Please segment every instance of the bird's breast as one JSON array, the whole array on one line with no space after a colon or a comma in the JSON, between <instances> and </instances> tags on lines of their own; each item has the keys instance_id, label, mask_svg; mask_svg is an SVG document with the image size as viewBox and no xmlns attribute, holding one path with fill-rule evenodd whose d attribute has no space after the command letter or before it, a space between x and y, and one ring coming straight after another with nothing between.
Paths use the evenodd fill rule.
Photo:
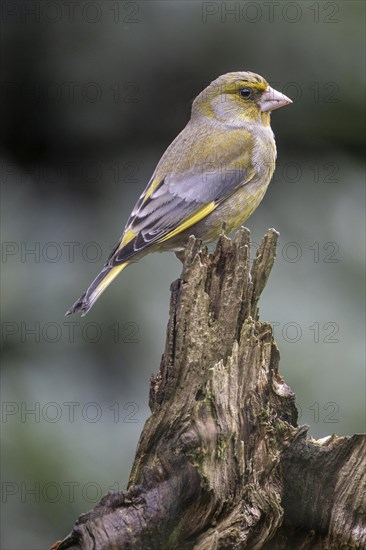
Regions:
<instances>
[{"instance_id":1,"label":"bird's breast","mask_svg":"<svg viewBox=\"0 0 366 550\"><path fill-rule=\"evenodd\" d=\"M241 186L217 207L218 208L205 219L202 223L200 229L200 237L208 242L215 239L221 230L223 222L225 222L226 228L226 232L229 233L246 221L258 206L263 198L274 172L276 157L276 148L273 133L270 127L263 127L252 133L253 139L253 143L251 159L251 165L254 170L254 175L250 181Z\"/></svg>"},{"instance_id":2,"label":"bird's breast","mask_svg":"<svg viewBox=\"0 0 366 550\"><path fill-rule=\"evenodd\" d=\"M258 177L261 182L267 181L267 186L272 176L275 168L276 154L276 147L273 132L269 126L265 127L257 127L256 131L252 133L253 137L252 165Z\"/></svg>"}]
</instances>

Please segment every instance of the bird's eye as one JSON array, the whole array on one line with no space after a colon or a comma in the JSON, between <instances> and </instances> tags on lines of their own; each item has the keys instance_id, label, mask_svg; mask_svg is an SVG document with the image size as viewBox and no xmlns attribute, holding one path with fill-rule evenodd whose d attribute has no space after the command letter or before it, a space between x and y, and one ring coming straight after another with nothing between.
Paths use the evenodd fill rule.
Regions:
<instances>
[{"instance_id":1,"label":"bird's eye","mask_svg":"<svg viewBox=\"0 0 366 550\"><path fill-rule=\"evenodd\" d=\"M250 98L252 93L250 89L246 88L244 88L240 90L240 96L244 99L248 99Z\"/></svg>"}]
</instances>

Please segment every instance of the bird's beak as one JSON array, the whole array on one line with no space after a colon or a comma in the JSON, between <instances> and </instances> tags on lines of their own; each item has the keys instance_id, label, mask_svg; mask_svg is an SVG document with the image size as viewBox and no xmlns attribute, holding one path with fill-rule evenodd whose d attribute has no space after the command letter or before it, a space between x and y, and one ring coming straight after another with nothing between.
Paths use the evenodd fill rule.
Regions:
<instances>
[{"instance_id":1,"label":"bird's beak","mask_svg":"<svg viewBox=\"0 0 366 550\"><path fill-rule=\"evenodd\" d=\"M293 103L291 99L279 92L270 87L269 87L267 91L263 93L260 102L260 107L262 112L271 111L279 108L286 105Z\"/></svg>"}]
</instances>

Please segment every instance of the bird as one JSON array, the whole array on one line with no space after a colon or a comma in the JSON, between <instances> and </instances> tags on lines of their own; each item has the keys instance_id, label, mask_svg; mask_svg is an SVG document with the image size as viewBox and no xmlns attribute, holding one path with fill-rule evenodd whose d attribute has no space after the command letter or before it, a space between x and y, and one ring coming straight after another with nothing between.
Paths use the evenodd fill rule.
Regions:
<instances>
[{"instance_id":1,"label":"bird","mask_svg":"<svg viewBox=\"0 0 366 550\"><path fill-rule=\"evenodd\" d=\"M120 239L114 247L102 270L87 289L64 315L80 312L84 316L113 280L131 263L154 251L174 251L183 262L184 249L191 234L206 244L216 240L224 227L227 234L244 223L261 202L273 175L277 153L274 135L270 125L270 114L274 110L293 102L282 93L273 89L263 77L250 71L239 71L223 74L210 83L193 101L190 120L186 126L167 148L157 165L146 187L133 209Z\"/></svg>"}]
</instances>

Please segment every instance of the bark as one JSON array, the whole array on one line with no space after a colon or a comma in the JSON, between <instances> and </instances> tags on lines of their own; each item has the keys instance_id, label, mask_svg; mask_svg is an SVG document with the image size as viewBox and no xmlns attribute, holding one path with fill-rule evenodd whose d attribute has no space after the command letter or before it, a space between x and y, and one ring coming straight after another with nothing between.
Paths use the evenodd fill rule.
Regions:
<instances>
[{"instance_id":1,"label":"bark","mask_svg":"<svg viewBox=\"0 0 366 550\"><path fill-rule=\"evenodd\" d=\"M79 517L69 537L53 546L59 550L123 549L164 550L275 549L366 548L366 436L339 437L333 436L317 441L306 437L307 428L298 426L294 394L279 375L279 351L273 339L271 325L259 321L258 301L268 279L275 257L277 233L269 229L250 268L250 235L248 229L240 228L233 241L222 235L212 256L191 236L181 278L171 285L171 299L166 345L159 372L151 381L150 394L151 414L142 432L131 473L127 492L110 493L90 512Z\"/></svg>"}]
</instances>

